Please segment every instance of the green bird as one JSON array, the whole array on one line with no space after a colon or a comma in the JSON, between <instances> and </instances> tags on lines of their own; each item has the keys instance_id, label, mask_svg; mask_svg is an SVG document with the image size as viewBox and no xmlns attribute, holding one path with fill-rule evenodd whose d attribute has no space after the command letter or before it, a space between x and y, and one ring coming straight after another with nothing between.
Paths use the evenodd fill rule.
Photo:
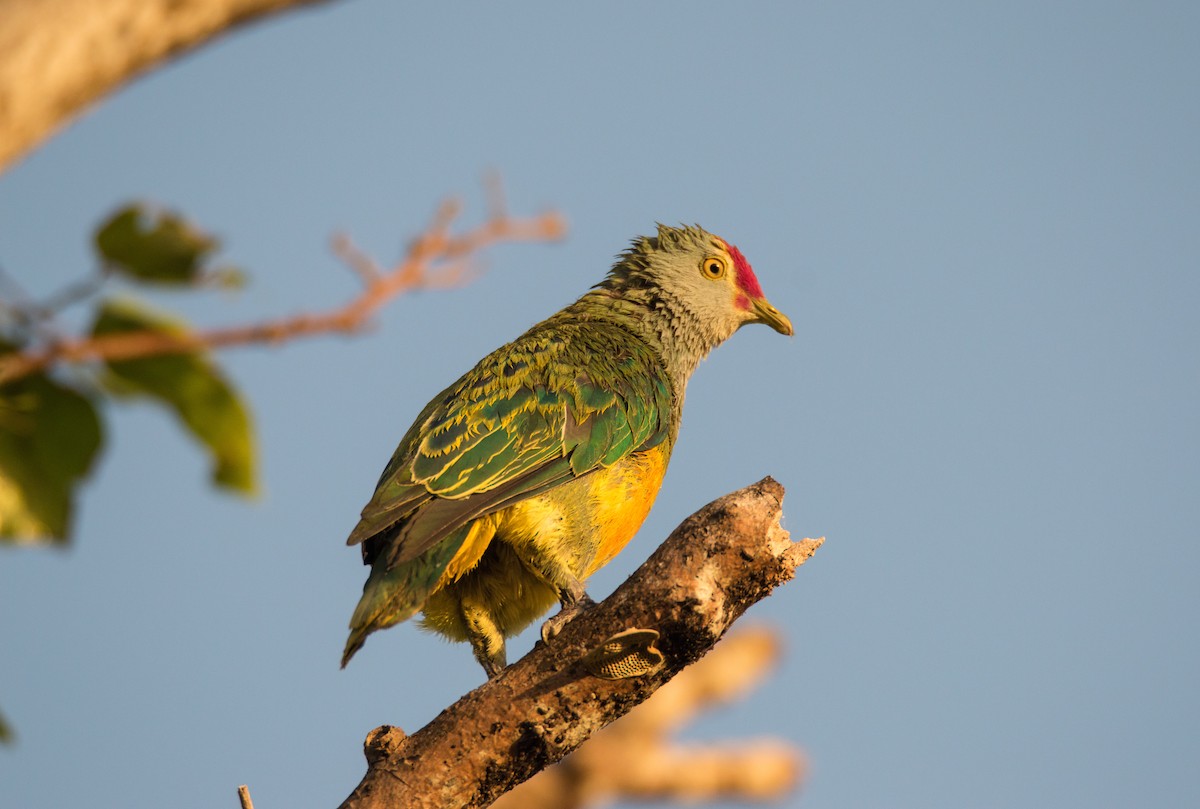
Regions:
<instances>
[{"instance_id":1,"label":"green bird","mask_svg":"<svg viewBox=\"0 0 1200 809\"><path fill-rule=\"evenodd\" d=\"M430 402L401 440L346 544L362 544L363 560L372 568L350 625L342 667L373 632L423 613L422 625L457 641L467 640L490 679L506 666L505 638L518 633L559 601L562 610L542 626L546 641L591 602L582 583L626 546L647 515L659 489L678 433L687 382L703 357L745 324L761 322L786 335L794 334L790 320L766 300L750 264L736 247L698 227L660 227L656 236L637 238L619 257L606 278L573 303L490 354Z\"/></svg>"}]
</instances>

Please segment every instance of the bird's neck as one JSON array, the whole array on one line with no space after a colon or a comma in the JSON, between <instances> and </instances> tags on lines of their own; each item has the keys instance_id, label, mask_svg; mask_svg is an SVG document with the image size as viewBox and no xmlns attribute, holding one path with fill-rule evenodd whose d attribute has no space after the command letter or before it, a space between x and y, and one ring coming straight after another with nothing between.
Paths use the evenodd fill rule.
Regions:
<instances>
[{"instance_id":1,"label":"bird's neck","mask_svg":"<svg viewBox=\"0 0 1200 809\"><path fill-rule=\"evenodd\" d=\"M712 325L704 322L682 304L659 291L650 289L616 290L598 288L587 293L570 307L586 317L602 317L618 324L651 346L661 359L676 392L681 406L688 380L702 359L728 335L717 334Z\"/></svg>"}]
</instances>

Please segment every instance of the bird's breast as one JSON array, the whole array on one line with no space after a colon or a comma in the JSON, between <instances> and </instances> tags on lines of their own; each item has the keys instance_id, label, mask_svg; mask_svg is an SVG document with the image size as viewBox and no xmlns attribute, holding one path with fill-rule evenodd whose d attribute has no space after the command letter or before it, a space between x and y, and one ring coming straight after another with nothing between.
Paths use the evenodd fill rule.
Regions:
<instances>
[{"instance_id":1,"label":"bird's breast","mask_svg":"<svg viewBox=\"0 0 1200 809\"><path fill-rule=\"evenodd\" d=\"M595 554L582 576L589 576L619 553L638 531L652 506L659 490L666 470L669 453L666 442L644 452L632 454L619 463L594 473L584 480L589 480L589 499L593 505L596 546Z\"/></svg>"},{"instance_id":2,"label":"bird's breast","mask_svg":"<svg viewBox=\"0 0 1200 809\"><path fill-rule=\"evenodd\" d=\"M474 521L460 549L448 565L438 587L457 581L483 563L485 552L492 541L501 541L518 550L519 556L528 558L546 556L556 559L580 579L585 579L619 553L637 532L652 506L665 474L669 453L666 442L657 447L631 455L610 467L601 469Z\"/></svg>"}]
</instances>

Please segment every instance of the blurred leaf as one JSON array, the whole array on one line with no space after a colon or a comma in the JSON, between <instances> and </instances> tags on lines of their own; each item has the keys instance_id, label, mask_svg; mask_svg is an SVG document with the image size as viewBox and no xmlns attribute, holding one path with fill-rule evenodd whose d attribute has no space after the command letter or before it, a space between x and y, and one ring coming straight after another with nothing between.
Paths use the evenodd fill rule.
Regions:
<instances>
[{"instance_id":1,"label":"blurred leaf","mask_svg":"<svg viewBox=\"0 0 1200 809\"><path fill-rule=\"evenodd\" d=\"M33 375L0 386L0 541L20 543L64 542L69 536L75 487L89 471L103 441L102 427L92 402L75 390L61 386L42 375Z\"/></svg>"},{"instance_id":2,"label":"blurred leaf","mask_svg":"<svg viewBox=\"0 0 1200 809\"><path fill-rule=\"evenodd\" d=\"M233 266L222 266L207 272L205 278L208 282L222 289L232 291L240 291L248 285L248 275L244 270Z\"/></svg>"},{"instance_id":3,"label":"blurred leaf","mask_svg":"<svg viewBox=\"0 0 1200 809\"><path fill-rule=\"evenodd\" d=\"M15 734L5 720L3 714L0 714L0 743L7 744L11 744L15 739Z\"/></svg>"},{"instance_id":4,"label":"blurred leaf","mask_svg":"<svg viewBox=\"0 0 1200 809\"><path fill-rule=\"evenodd\" d=\"M137 203L121 209L97 230L95 237L96 248L112 268L138 281L165 284L193 284L204 276L203 263L219 244L216 239L200 231L177 215L170 212L152 212Z\"/></svg>"},{"instance_id":5,"label":"blurred leaf","mask_svg":"<svg viewBox=\"0 0 1200 809\"><path fill-rule=\"evenodd\" d=\"M107 362L110 376L103 381L115 395L139 395L154 399L173 410L190 432L206 446L213 458L212 480L216 485L252 495L257 488L255 448L251 421L247 409L236 392L204 352L191 352ZM105 301L92 330L94 336L122 332L156 331L175 334L187 333L187 324L161 313L152 311L133 301Z\"/></svg>"}]
</instances>

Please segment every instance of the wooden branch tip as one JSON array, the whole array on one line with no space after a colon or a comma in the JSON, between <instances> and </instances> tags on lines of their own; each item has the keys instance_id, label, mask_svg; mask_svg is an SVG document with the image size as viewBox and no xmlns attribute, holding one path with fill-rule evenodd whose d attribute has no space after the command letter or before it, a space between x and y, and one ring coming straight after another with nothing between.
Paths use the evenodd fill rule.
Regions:
<instances>
[{"instance_id":1,"label":"wooden branch tip","mask_svg":"<svg viewBox=\"0 0 1200 809\"><path fill-rule=\"evenodd\" d=\"M238 793L241 809L254 809L252 800L247 785L242 785L238 787Z\"/></svg>"},{"instance_id":2,"label":"wooden branch tip","mask_svg":"<svg viewBox=\"0 0 1200 809\"><path fill-rule=\"evenodd\" d=\"M683 669L703 657L747 608L789 579L820 543L791 541L779 524L783 487L769 477L715 501L684 521L635 573L610 596L569 623L550 644L538 642L530 653L461 699L410 737L386 726L373 731L365 746L369 766L361 783L342 805L344 809L373 809L389 806L424 807L484 807L513 787L570 753L597 732L655 693ZM637 628L637 636L657 634L654 651L662 657L661 664L620 679L603 679L589 674L585 662L594 651ZM805 554L793 553L794 547L808 543ZM758 652L768 658L775 653L769 649Z\"/></svg>"},{"instance_id":3,"label":"wooden branch tip","mask_svg":"<svg viewBox=\"0 0 1200 809\"><path fill-rule=\"evenodd\" d=\"M364 743L364 755L369 764L383 760L398 757L408 738L404 731L399 727L384 725L373 729L367 736Z\"/></svg>"},{"instance_id":4,"label":"wooden branch tip","mask_svg":"<svg viewBox=\"0 0 1200 809\"><path fill-rule=\"evenodd\" d=\"M375 260L370 257L360 250L346 234L337 233L333 236L331 242L331 249L349 268L357 274L365 287L370 287L379 282L384 273Z\"/></svg>"}]
</instances>

